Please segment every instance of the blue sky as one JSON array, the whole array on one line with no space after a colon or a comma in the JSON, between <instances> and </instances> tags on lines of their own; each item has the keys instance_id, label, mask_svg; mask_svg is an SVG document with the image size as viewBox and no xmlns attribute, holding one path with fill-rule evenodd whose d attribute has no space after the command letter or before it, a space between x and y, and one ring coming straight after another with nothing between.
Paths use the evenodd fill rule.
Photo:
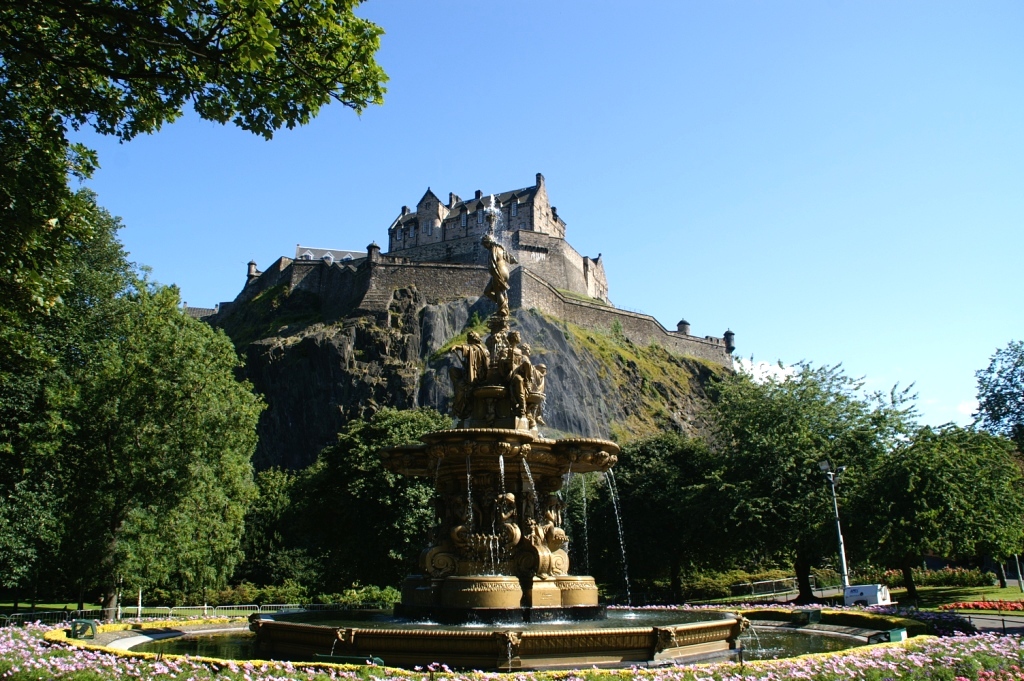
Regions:
<instances>
[{"instance_id":1,"label":"blue sky","mask_svg":"<svg viewBox=\"0 0 1024 681\"><path fill-rule=\"evenodd\" d=\"M358 12L386 29L379 60L391 78L385 103L358 116L335 104L305 128L279 133L272 142L187 115L158 133L124 144L89 136L103 166L88 184L126 225L121 236L136 262L151 266L155 280L177 284L189 305L204 306L235 298L251 258L263 268L299 244L360 250L373 240L386 246L386 229L404 204L414 205L429 185L441 197L526 187L542 172L574 248L587 255L603 254L614 304L654 315L669 329L684 316L699 336L735 331L739 356L765 362L839 364L877 390L914 383L925 423L968 422L976 371L1012 339L1022 338L1024 178L1024 4L1017 2L569 2L484 2L369 0Z\"/></svg>"}]
</instances>

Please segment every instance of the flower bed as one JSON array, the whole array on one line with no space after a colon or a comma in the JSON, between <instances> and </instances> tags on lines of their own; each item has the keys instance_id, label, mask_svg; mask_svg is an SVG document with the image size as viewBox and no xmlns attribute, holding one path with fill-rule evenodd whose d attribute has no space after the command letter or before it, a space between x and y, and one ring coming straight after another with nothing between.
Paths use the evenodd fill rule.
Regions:
<instances>
[{"instance_id":1,"label":"flower bed","mask_svg":"<svg viewBox=\"0 0 1024 681\"><path fill-rule=\"evenodd\" d=\"M688 667L509 674L471 672L459 674L439 665L427 670L403 670L381 667L355 667L342 665L259 662L233 662L137 653L116 653L84 649L64 643L45 641L42 634L54 628L34 625L23 628L10 627L0 631L0 678L4 681L38 681L43 678L76 681L326 681L337 679L396 681L482 681L504 679L511 681L615 681L626 679L657 681L777 681L788 678L803 681L839 681L846 678L868 681L906 680L917 681L1024 681L1024 644L1019 637L992 635L918 638L903 644L890 644L797 658L746 663L721 663Z\"/></svg>"},{"instance_id":2,"label":"flower bed","mask_svg":"<svg viewBox=\"0 0 1024 681\"><path fill-rule=\"evenodd\" d=\"M987 601L971 601L950 603L939 606L939 610L988 610L1008 612L1012 612L1017 611L1024 612L1024 602L1020 601L989 600Z\"/></svg>"}]
</instances>

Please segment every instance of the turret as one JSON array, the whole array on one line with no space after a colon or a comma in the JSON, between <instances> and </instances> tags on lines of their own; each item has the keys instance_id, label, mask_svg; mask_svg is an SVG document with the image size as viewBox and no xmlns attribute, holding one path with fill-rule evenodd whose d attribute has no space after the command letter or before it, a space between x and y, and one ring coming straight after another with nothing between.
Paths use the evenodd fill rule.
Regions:
<instances>
[{"instance_id":1,"label":"turret","mask_svg":"<svg viewBox=\"0 0 1024 681\"><path fill-rule=\"evenodd\" d=\"M367 247L367 256L368 262L372 263L376 263L380 261L380 247L375 242L371 242Z\"/></svg>"},{"instance_id":2,"label":"turret","mask_svg":"<svg viewBox=\"0 0 1024 681\"><path fill-rule=\"evenodd\" d=\"M254 260L250 260L247 267L247 279L246 284L250 283L259 277L261 273L257 268L257 264Z\"/></svg>"},{"instance_id":3,"label":"turret","mask_svg":"<svg viewBox=\"0 0 1024 681\"><path fill-rule=\"evenodd\" d=\"M677 332L686 335L690 335L690 326L689 322L682 318L677 324Z\"/></svg>"},{"instance_id":4,"label":"turret","mask_svg":"<svg viewBox=\"0 0 1024 681\"><path fill-rule=\"evenodd\" d=\"M735 335L732 331L727 329L727 331L723 334L723 338L725 342L726 349L729 354L733 353L736 347L734 341Z\"/></svg>"}]
</instances>

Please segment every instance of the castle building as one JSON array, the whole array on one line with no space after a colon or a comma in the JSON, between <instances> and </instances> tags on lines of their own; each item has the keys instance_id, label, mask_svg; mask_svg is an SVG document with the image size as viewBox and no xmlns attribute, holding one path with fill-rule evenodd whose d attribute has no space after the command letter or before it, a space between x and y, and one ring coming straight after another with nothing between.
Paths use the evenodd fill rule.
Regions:
<instances>
[{"instance_id":1,"label":"castle building","mask_svg":"<svg viewBox=\"0 0 1024 681\"><path fill-rule=\"evenodd\" d=\"M511 273L508 295L510 307L533 309L588 328L616 329L636 344L657 343L679 354L692 356L731 367L735 335L727 330L722 337L690 335L690 324L681 320L675 330L668 330L650 315L618 309L611 302L601 254L594 258L581 255L566 241L566 223L549 201L544 177L538 172L534 186L487 195L478 190L468 201L451 192L445 203L428 188L413 210L404 205L388 229L388 250L384 254L375 242L364 251L314 248L297 245L294 258L282 257L264 271L258 270L255 261L248 264L246 284L234 302L220 303L218 315L274 286L285 284L290 291L314 295L326 319L339 318L355 313L386 314L397 290L414 288L428 304L480 296L490 278L487 263L489 254L480 241L490 227L488 215L496 217L492 235L518 263Z\"/></svg>"},{"instance_id":2,"label":"castle building","mask_svg":"<svg viewBox=\"0 0 1024 681\"><path fill-rule=\"evenodd\" d=\"M388 230L389 255L414 261L486 264L487 252L480 244L481 237L489 228L487 213L496 215L495 236L522 266L541 277L555 288L608 303L608 286L600 256L593 258L580 255L565 239L566 224L549 202L543 175L538 172L534 186L485 196L479 189L472 199L464 200L452 192L444 204L429 188L412 211L405 205Z\"/></svg>"}]
</instances>

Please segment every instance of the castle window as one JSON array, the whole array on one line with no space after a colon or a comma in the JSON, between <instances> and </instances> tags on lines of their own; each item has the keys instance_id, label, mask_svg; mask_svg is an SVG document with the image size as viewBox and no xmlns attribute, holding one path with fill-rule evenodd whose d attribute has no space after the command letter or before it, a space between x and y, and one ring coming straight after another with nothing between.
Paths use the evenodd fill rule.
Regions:
<instances>
[{"instance_id":1,"label":"castle window","mask_svg":"<svg viewBox=\"0 0 1024 681\"><path fill-rule=\"evenodd\" d=\"M518 215L518 200L516 200L511 203L510 212L511 216L514 217Z\"/></svg>"},{"instance_id":2,"label":"castle window","mask_svg":"<svg viewBox=\"0 0 1024 681\"><path fill-rule=\"evenodd\" d=\"M426 227L427 234L428 236L432 236L433 231L433 227L432 220L430 223L429 221Z\"/></svg>"},{"instance_id":3,"label":"castle window","mask_svg":"<svg viewBox=\"0 0 1024 681\"><path fill-rule=\"evenodd\" d=\"M415 224L414 224L409 227L409 239L413 239L415 238L416 228Z\"/></svg>"},{"instance_id":4,"label":"castle window","mask_svg":"<svg viewBox=\"0 0 1024 681\"><path fill-rule=\"evenodd\" d=\"M395 230L395 237L396 241L401 241L403 237L403 229L399 228Z\"/></svg>"},{"instance_id":5,"label":"castle window","mask_svg":"<svg viewBox=\"0 0 1024 681\"><path fill-rule=\"evenodd\" d=\"M328 265L332 264L334 260L333 254L329 252L323 255L322 258Z\"/></svg>"},{"instance_id":6,"label":"castle window","mask_svg":"<svg viewBox=\"0 0 1024 681\"><path fill-rule=\"evenodd\" d=\"M467 214L465 210L463 210L461 214L461 226L466 228L467 224Z\"/></svg>"},{"instance_id":7,"label":"castle window","mask_svg":"<svg viewBox=\"0 0 1024 681\"><path fill-rule=\"evenodd\" d=\"M484 220L484 213L483 209L477 209L476 213L477 217L477 224L483 224Z\"/></svg>"}]
</instances>

